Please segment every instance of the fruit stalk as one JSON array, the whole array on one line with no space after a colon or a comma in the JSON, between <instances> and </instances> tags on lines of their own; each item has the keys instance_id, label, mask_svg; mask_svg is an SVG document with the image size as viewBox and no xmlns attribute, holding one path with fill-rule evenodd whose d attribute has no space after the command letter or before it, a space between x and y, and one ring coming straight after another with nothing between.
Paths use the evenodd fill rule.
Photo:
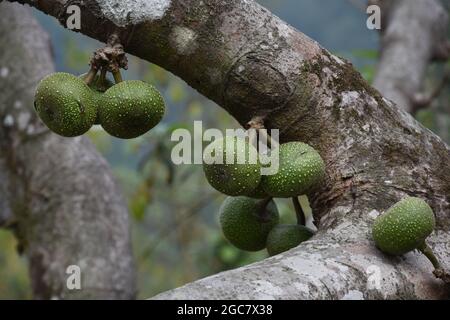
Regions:
<instances>
[{"instance_id":1,"label":"fruit stalk","mask_svg":"<svg viewBox=\"0 0 450 320\"><path fill-rule=\"evenodd\" d=\"M424 254L432 264L436 270L441 268L441 266L437 258L434 254L431 248L424 242L419 248L418 246L418 250Z\"/></svg>"},{"instance_id":2,"label":"fruit stalk","mask_svg":"<svg viewBox=\"0 0 450 320\"><path fill-rule=\"evenodd\" d=\"M297 224L305 226L306 222L306 218L304 212L298 199L298 197L292 197L292 201L295 209L297 220Z\"/></svg>"},{"instance_id":3,"label":"fruit stalk","mask_svg":"<svg viewBox=\"0 0 450 320\"><path fill-rule=\"evenodd\" d=\"M99 86L103 89L105 86L106 80L106 76L107 70L104 66L101 70L99 81Z\"/></svg>"},{"instance_id":4,"label":"fruit stalk","mask_svg":"<svg viewBox=\"0 0 450 320\"><path fill-rule=\"evenodd\" d=\"M435 269L433 272L433 274L436 278L440 279L445 282L445 283L450 284L450 274L445 271L442 267L438 259L435 255L430 247L424 242L419 248L418 246L418 250L425 255L432 264Z\"/></svg>"},{"instance_id":5,"label":"fruit stalk","mask_svg":"<svg viewBox=\"0 0 450 320\"><path fill-rule=\"evenodd\" d=\"M268 198L262 200L258 202L258 208L257 212L259 217L262 222L265 222L269 220L270 213L268 212L267 208L268 204L272 201L273 198L272 197L268 197Z\"/></svg>"},{"instance_id":6,"label":"fruit stalk","mask_svg":"<svg viewBox=\"0 0 450 320\"><path fill-rule=\"evenodd\" d=\"M91 67L86 76L84 79L84 81L87 85L91 84L93 80L94 80L97 73L97 69Z\"/></svg>"},{"instance_id":7,"label":"fruit stalk","mask_svg":"<svg viewBox=\"0 0 450 320\"><path fill-rule=\"evenodd\" d=\"M118 71L113 71L112 73L116 84L122 82L123 80L121 75L120 70L116 70Z\"/></svg>"}]
</instances>

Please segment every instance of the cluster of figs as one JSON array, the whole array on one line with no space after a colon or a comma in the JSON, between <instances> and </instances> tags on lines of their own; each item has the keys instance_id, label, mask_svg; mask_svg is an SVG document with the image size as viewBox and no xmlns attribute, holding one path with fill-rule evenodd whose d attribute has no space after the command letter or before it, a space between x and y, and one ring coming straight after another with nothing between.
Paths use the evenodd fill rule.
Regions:
<instances>
[{"instance_id":1,"label":"cluster of figs","mask_svg":"<svg viewBox=\"0 0 450 320\"><path fill-rule=\"evenodd\" d=\"M220 209L220 224L224 235L230 243L241 250L250 251L258 251L266 248L270 255L275 255L290 249L311 238L314 233L311 229L305 226L303 221L291 225L278 223L280 219L278 210L273 198L293 198L298 200L298 196L310 193L318 186L324 177L325 169L325 164L318 152L313 147L301 142L289 142L277 146L269 152L278 153L278 171L270 175L261 175L263 164L259 161L252 161L250 156L245 157L245 161L238 161L238 154L242 152L247 155L258 153L255 146L247 139L234 136L226 136L222 139L215 140L205 151L203 167L206 178L212 187L228 196L223 203Z\"/></svg>"},{"instance_id":2,"label":"cluster of figs","mask_svg":"<svg viewBox=\"0 0 450 320\"><path fill-rule=\"evenodd\" d=\"M304 218L297 220L297 224L281 224L278 210L273 198L293 198L297 216L301 210L297 196L310 194L316 190L324 180L325 172L325 164L319 153L312 147L307 144L295 141L282 144L270 151L278 153L279 170L271 175L261 175L261 169L264 165L259 162L244 161L238 162L237 155L245 149L247 154L258 151L247 138L227 137L213 141L204 154L203 168L206 177L211 186L227 196L219 210L219 222L225 238L234 246L244 251L258 251L266 249L271 256L287 251L310 239L314 235L314 231L305 226ZM416 250L424 254L434 266L434 275L446 282L450 283L450 276L446 273L426 242L426 238L432 233L435 227L435 216L430 206L422 199L415 197L405 197L376 218L372 226L372 235L377 248L388 255L401 255ZM235 161L230 163L230 158ZM228 154L231 150L233 155Z\"/></svg>"},{"instance_id":3,"label":"cluster of figs","mask_svg":"<svg viewBox=\"0 0 450 320\"><path fill-rule=\"evenodd\" d=\"M90 78L88 73L77 77L68 73L58 72L49 75L40 81L35 94L35 109L40 118L49 129L58 134L65 137L74 137L84 134L95 124L99 124L112 136L124 139L135 138L147 132L159 123L163 117L165 110L165 105L162 96L156 88L150 84L139 80L118 81L114 84L103 75L97 75Z\"/></svg>"}]
</instances>

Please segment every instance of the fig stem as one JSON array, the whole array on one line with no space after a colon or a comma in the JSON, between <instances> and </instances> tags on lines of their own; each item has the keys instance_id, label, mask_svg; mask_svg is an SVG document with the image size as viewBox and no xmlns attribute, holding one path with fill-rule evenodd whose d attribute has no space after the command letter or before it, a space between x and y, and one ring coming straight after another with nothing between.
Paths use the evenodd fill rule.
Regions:
<instances>
[{"instance_id":1,"label":"fig stem","mask_svg":"<svg viewBox=\"0 0 450 320\"><path fill-rule=\"evenodd\" d=\"M122 76L120 72L120 70L116 70L118 71L113 71L112 73L116 84L121 82L123 81Z\"/></svg>"},{"instance_id":2,"label":"fig stem","mask_svg":"<svg viewBox=\"0 0 450 320\"><path fill-rule=\"evenodd\" d=\"M93 80L94 80L97 73L97 69L91 67L86 76L84 79L84 81L87 85L91 84Z\"/></svg>"},{"instance_id":3,"label":"fig stem","mask_svg":"<svg viewBox=\"0 0 450 320\"><path fill-rule=\"evenodd\" d=\"M99 85L100 85L102 89L104 88L106 80L106 77L107 69L103 67L101 70L99 81Z\"/></svg>"},{"instance_id":4,"label":"fig stem","mask_svg":"<svg viewBox=\"0 0 450 320\"><path fill-rule=\"evenodd\" d=\"M259 207L257 211L258 215L261 220L261 221L265 222L269 221L269 214L267 210L266 211L267 206L273 198L272 197L268 197L268 198L262 200L257 203L259 204L257 204Z\"/></svg>"},{"instance_id":5,"label":"fig stem","mask_svg":"<svg viewBox=\"0 0 450 320\"><path fill-rule=\"evenodd\" d=\"M305 226L306 224L306 218L303 210L299 201L298 197L292 197L292 201L294 206L297 219L297 224Z\"/></svg>"},{"instance_id":6,"label":"fig stem","mask_svg":"<svg viewBox=\"0 0 450 320\"><path fill-rule=\"evenodd\" d=\"M443 269L440 263L430 247L424 242L422 245L417 248L420 252L424 254L432 264L435 269L433 272L433 275L447 284L450 284L450 274Z\"/></svg>"},{"instance_id":7,"label":"fig stem","mask_svg":"<svg viewBox=\"0 0 450 320\"><path fill-rule=\"evenodd\" d=\"M418 247L418 250L425 255L432 264L433 265L435 269L441 269L441 266L437 258L434 254L431 248L424 242L421 246Z\"/></svg>"}]
</instances>

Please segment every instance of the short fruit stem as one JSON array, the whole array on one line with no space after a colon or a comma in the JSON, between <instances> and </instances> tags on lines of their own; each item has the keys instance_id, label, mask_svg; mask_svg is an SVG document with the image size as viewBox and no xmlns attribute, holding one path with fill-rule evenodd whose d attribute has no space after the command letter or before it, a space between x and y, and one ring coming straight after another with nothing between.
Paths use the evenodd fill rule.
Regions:
<instances>
[{"instance_id":1,"label":"short fruit stem","mask_svg":"<svg viewBox=\"0 0 450 320\"><path fill-rule=\"evenodd\" d=\"M93 80L94 80L97 73L97 69L91 67L86 76L84 79L84 81L87 85L91 84Z\"/></svg>"},{"instance_id":2,"label":"short fruit stem","mask_svg":"<svg viewBox=\"0 0 450 320\"><path fill-rule=\"evenodd\" d=\"M306 218L303 210L299 201L298 197L292 197L292 201L295 209L297 220L297 224L305 226L306 224Z\"/></svg>"},{"instance_id":3,"label":"short fruit stem","mask_svg":"<svg viewBox=\"0 0 450 320\"><path fill-rule=\"evenodd\" d=\"M262 200L257 203L258 207L257 212L259 217L263 222L267 222L270 220L269 217L269 213L267 209L268 204L272 201L273 198L272 197L268 197L268 198Z\"/></svg>"},{"instance_id":4,"label":"short fruit stem","mask_svg":"<svg viewBox=\"0 0 450 320\"><path fill-rule=\"evenodd\" d=\"M122 76L120 72L120 70L116 70L118 71L113 71L112 73L116 84L121 82L123 81Z\"/></svg>"},{"instance_id":5,"label":"short fruit stem","mask_svg":"<svg viewBox=\"0 0 450 320\"><path fill-rule=\"evenodd\" d=\"M437 278L443 280L446 284L450 284L450 274L443 269L437 258L434 254L431 248L424 242L419 248L418 246L418 250L424 254L432 264L434 266L435 270L433 271L433 275Z\"/></svg>"},{"instance_id":6,"label":"short fruit stem","mask_svg":"<svg viewBox=\"0 0 450 320\"><path fill-rule=\"evenodd\" d=\"M424 254L433 265L435 269L437 269L441 268L441 266L437 258L434 254L431 248L424 242L419 248L418 246L418 250Z\"/></svg>"},{"instance_id":7,"label":"short fruit stem","mask_svg":"<svg viewBox=\"0 0 450 320\"><path fill-rule=\"evenodd\" d=\"M107 70L106 68L102 68L101 71L99 81L99 85L103 88L104 84L105 86L106 80L106 76Z\"/></svg>"}]
</instances>

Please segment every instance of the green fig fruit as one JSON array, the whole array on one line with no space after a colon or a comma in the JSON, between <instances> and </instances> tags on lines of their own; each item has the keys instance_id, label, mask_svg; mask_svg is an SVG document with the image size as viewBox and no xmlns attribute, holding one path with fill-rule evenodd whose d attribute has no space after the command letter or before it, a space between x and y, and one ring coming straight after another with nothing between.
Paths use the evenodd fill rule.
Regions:
<instances>
[{"instance_id":1,"label":"green fig fruit","mask_svg":"<svg viewBox=\"0 0 450 320\"><path fill-rule=\"evenodd\" d=\"M101 102L99 105L99 121L106 132L113 136L124 139L130 139L135 138L147 132L160 122L165 112L165 106L163 98L157 89L153 86L142 81L134 80L128 80L116 84L107 90L102 96Z\"/></svg>"},{"instance_id":2,"label":"green fig fruit","mask_svg":"<svg viewBox=\"0 0 450 320\"><path fill-rule=\"evenodd\" d=\"M106 78L102 81L101 82L100 75L96 75L93 81L89 84L88 85L89 87L92 91L93 98L97 106L97 110L101 109L100 108L100 104L103 103L102 96L103 98L103 93L108 89L114 85L114 83L110 80ZM94 124L100 125L100 120L97 111L97 115L96 120ZM83 74L78 77L84 81L87 75L87 73Z\"/></svg>"},{"instance_id":3,"label":"green fig fruit","mask_svg":"<svg viewBox=\"0 0 450 320\"><path fill-rule=\"evenodd\" d=\"M265 192L273 197L286 198L307 194L313 190L323 179L325 171L325 166L324 162L317 151L307 144L299 142L290 142L281 145L272 152L279 152L279 168L278 172L272 175L265 175L262 179L262 186Z\"/></svg>"},{"instance_id":4,"label":"green fig fruit","mask_svg":"<svg viewBox=\"0 0 450 320\"><path fill-rule=\"evenodd\" d=\"M266 245L267 235L274 226L278 224L279 218L279 214L276 205L272 200L264 204L264 200L260 201L245 197L228 197L221 206L220 211L220 224L224 235L229 242L241 250L252 251L258 251L264 249Z\"/></svg>"},{"instance_id":5,"label":"green fig fruit","mask_svg":"<svg viewBox=\"0 0 450 320\"><path fill-rule=\"evenodd\" d=\"M267 250L270 256L276 255L291 249L297 246L301 243L311 238L315 234L312 230L302 225L278 225L273 228L268 235L266 244Z\"/></svg>"},{"instance_id":6,"label":"green fig fruit","mask_svg":"<svg viewBox=\"0 0 450 320\"><path fill-rule=\"evenodd\" d=\"M244 139L231 136L227 136L222 139L217 139L205 149L203 161L203 169L206 177L211 186L223 193L230 196L245 196L253 193L259 184L261 179L261 167L258 161L257 152L255 148ZM256 156L252 158L252 152Z\"/></svg>"},{"instance_id":7,"label":"green fig fruit","mask_svg":"<svg viewBox=\"0 0 450 320\"><path fill-rule=\"evenodd\" d=\"M247 198L248 197L256 199L265 199L271 196L265 192L263 188L261 182L256 188L255 190L247 194Z\"/></svg>"},{"instance_id":8,"label":"green fig fruit","mask_svg":"<svg viewBox=\"0 0 450 320\"><path fill-rule=\"evenodd\" d=\"M377 217L373 225L372 233L376 246L382 251L388 254L395 255L401 255L406 253L415 249L422 249L425 243L425 239L431 234L435 226L435 218L432 210L428 204L422 199L413 197L407 197L394 205L383 214Z\"/></svg>"},{"instance_id":9,"label":"green fig fruit","mask_svg":"<svg viewBox=\"0 0 450 320\"><path fill-rule=\"evenodd\" d=\"M89 87L80 79L72 74L64 73L54 73L41 80L36 90L35 97L35 108L37 113L46 126L54 132L62 136L69 137L79 136L87 132L92 126L96 120L97 112L96 105Z\"/></svg>"}]
</instances>

